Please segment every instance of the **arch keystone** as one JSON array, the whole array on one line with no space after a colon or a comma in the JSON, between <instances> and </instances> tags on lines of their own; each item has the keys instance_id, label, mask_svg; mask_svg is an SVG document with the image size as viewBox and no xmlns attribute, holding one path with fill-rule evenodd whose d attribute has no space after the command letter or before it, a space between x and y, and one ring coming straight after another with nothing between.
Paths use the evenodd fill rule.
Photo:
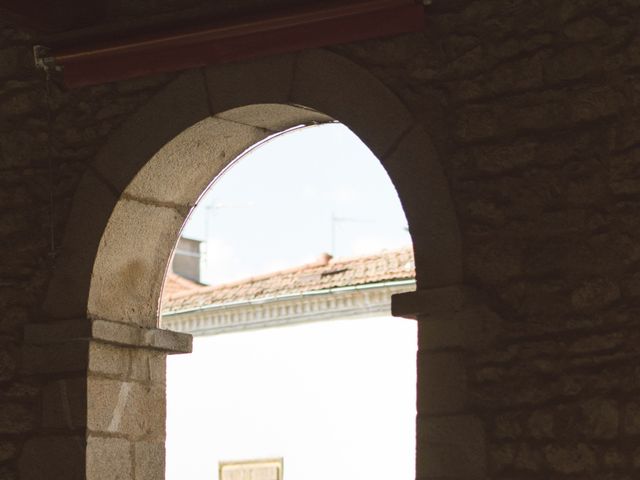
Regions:
<instances>
[{"instance_id":1,"label":"arch keystone","mask_svg":"<svg viewBox=\"0 0 640 480\"><path fill-rule=\"evenodd\" d=\"M296 65L290 101L321 111L348 126L374 153L378 158L382 158L396 141L413 123L412 117L407 109L393 93L369 72L346 59L328 51L317 49L300 53Z\"/></svg>"},{"instance_id":2,"label":"arch keystone","mask_svg":"<svg viewBox=\"0 0 640 480\"><path fill-rule=\"evenodd\" d=\"M205 73L211 109L214 113L252 104L277 103L284 104L288 103L295 60L295 54L269 56L257 60L206 67Z\"/></svg>"}]
</instances>

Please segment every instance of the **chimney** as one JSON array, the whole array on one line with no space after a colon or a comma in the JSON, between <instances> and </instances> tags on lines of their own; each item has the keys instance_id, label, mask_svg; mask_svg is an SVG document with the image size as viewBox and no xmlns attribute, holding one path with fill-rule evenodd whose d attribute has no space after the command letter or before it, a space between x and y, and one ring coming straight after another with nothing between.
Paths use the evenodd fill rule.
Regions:
<instances>
[{"instance_id":1,"label":"chimney","mask_svg":"<svg viewBox=\"0 0 640 480\"><path fill-rule=\"evenodd\" d=\"M172 261L172 271L177 274L190 280L200 283L202 242L200 241L183 237L180 237L177 244Z\"/></svg>"},{"instance_id":2,"label":"chimney","mask_svg":"<svg viewBox=\"0 0 640 480\"><path fill-rule=\"evenodd\" d=\"M323 266L327 265L332 260L333 256L328 253L324 252L325 253L320 254L316 262L318 265Z\"/></svg>"}]
</instances>

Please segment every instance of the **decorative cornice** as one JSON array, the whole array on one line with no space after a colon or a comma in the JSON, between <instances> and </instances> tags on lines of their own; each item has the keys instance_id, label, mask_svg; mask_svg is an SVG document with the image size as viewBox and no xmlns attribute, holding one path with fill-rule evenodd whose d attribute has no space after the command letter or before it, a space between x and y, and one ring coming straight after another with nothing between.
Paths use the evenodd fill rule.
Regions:
<instances>
[{"instance_id":1,"label":"decorative cornice","mask_svg":"<svg viewBox=\"0 0 640 480\"><path fill-rule=\"evenodd\" d=\"M213 335L227 332L263 328L343 318L391 315L391 295L415 290L415 279L385 282L292 294L246 301L205 306L195 309L167 313L160 318L162 328L199 335Z\"/></svg>"}]
</instances>

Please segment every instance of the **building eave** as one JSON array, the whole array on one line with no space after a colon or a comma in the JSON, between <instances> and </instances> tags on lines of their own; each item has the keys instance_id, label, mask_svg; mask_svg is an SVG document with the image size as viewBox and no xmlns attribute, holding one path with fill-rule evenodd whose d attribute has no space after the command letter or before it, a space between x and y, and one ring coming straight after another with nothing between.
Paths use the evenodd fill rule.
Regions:
<instances>
[{"instance_id":1,"label":"building eave","mask_svg":"<svg viewBox=\"0 0 640 480\"><path fill-rule=\"evenodd\" d=\"M210 335L233 331L253 329L328 320L338 318L352 318L366 316L391 314L391 295L415 290L415 279L401 279L389 281L287 294L208 305L164 313L162 317L163 328L186 332L196 335Z\"/></svg>"}]
</instances>

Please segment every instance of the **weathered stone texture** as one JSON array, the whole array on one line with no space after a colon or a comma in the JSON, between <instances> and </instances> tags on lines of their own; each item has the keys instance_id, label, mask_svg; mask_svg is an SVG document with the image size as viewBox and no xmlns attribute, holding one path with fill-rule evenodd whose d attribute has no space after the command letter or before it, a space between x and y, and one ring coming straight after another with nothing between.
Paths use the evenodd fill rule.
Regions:
<instances>
[{"instance_id":1,"label":"weathered stone texture","mask_svg":"<svg viewBox=\"0 0 640 480\"><path fill-rule=\"evenodd\" d=\"M13 434L26 433L32 431L35 427L36 422L33 414L28 407L18 404L4 403L0 405L0 433L5 434Z\"/></svg>"},{"instance_id":2,"label":"weathered stone texture","mask_svg":"<svg viewBox=\"0 0 640 480\"><path fill-rule=\"evenodd\" d=\"M432 1L424 32L331 48L369 70L399 97L434 140L455 204L463 241L464 278L504 320L504 332L491 347L476 348L455 371L456 378L468 379L466 407L483 420L489 479L635 479L640 465L640 367L637 347L640 343L640 36L637 32L640 6L636 0ZM48 99L42 76L31 67L30 49L36 37L6 24L0 26L0 415L0 478L47 478L31 461L54 443L66 454L76 448L72 442L27 437L42 426L40 398L55 392L27 362L20 344L25 323L42 322L42 303L53 268L50 240L50 225L58 246L66 226L71 200L90 161L123 122L175 76L166 75L68 91L53 85ZM94 345L90 367L109 403L112 384L128 380L142 390L164 381L162 356ZM89 472L100 471L112 458L126 458L112 476L131 477L134 468L159 456L155 439L132 448L124 438L90 437ZM176 15L180 9L203 10L203 2L112 2L107 20L129 22L139 11L152 18L154 11ZM422 218L420 194L409 178L400 195L410 195L408 218ZM264 2L250 1L216 8L238 12ZM97 430L108 429L112 419L91 419ZM212 68L207 79L212 83L226 68ZM416 242L429 236L429 224L417 231ZM126 426L142 436L148 427L133 424ZM434 362L433 380L447 377ZM60 475L76 476L55 463ZM444 379L434 392L450 389ZM50 193L55 201L51 223Z\"/></svg>"},{"instance_id":3,"label":"weathered stone texture","mask_svg":"<svg viewBox=\"0 0 640 480\"><path fill-rule=\"evenodd\" d=\"M640 57L637 29L640 8L636 1L530 2L434 2L424 34L338 47L338 51L367 66L396 91L433 135L449 179L463 233L466 279L484 290L505 321L506 333L495 350L473 356L468 365L473 403L487 424L490 478L630 478L638 443L635 398L639 392L637 338L640 286L638 271L640 228L636 217L640 190L637 68Z\"/></svg>"},{"instance_id":4,"label":"weathered stone texture","mask_svg":"<svg viewBox=\"0 0 640 480\"><path fill-rule=\"evenodd\" d=\"M84 411L76 403L86 403L85 392L79 392L71 384L61 390L58 383L49 384L42 392L42 377L33 374L35 369L67 368L62 363L74 362L73 356L42 353L41 349L23 349L20 343L24 326L31 322L41 322L42 302L52 267L51 242L51 211L50 199L53 194L53 224L56 249L60 246L70 203L86 164L113 130L172 76L154 77L143 82L124 82L72 92L65 92L53 83L48 98L42 74L34 69L31 48L36 41L28 34L3 23L0 27L0 162L0 479L79 478L79 471L70 470L72 461L67 466L40 457L58 444L62 456L69 457L64 440L26 440L40 428L57 429L84 425L87 419L75 417ZM71 396L73 418L68 419L62 399L62 394ZM24 461L18 476L18 460L22 451ZM83 450L71 441L68 451ZM40 469L34 464L39 461L44 463Z\"/></svg>"},{"instance_id":5,"label":"weathered stone texture","mask_svg":"<svg viewBox=\"0 0 640 480\"><path fill-rule=\"evenodd\" d=\"M44 436L31 438L26 441L18 462L20 476L16 478L31 480L47 480L57 478L68 480L84 480L84 467L86 439L82 436Z\"/></svg>"},{"instance_id":6,"label":"weathered stone texture","mask_svg":"<svg viewBox=\"0 0 640 480\"><path fill-rule=\"evenodd\" d=\"M90 436L88 439L87 452L87 467L86 480L121 480L133 478L133 462L130 442L125 439Z\"/></svg>"}]
</instances>

